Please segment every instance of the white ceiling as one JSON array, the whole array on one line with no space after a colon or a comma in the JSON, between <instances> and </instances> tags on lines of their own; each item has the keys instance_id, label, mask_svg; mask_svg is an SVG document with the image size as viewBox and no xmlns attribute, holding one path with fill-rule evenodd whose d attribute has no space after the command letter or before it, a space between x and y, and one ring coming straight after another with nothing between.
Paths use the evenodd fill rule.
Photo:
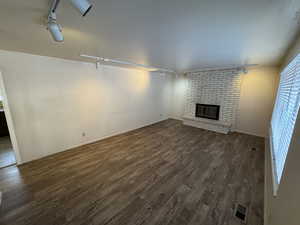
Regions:
<instances>
[{"instance_id":1,"label":"white ceiling","mask_svg":"<svg viewBox=\"0 0 300 225\"><path fill-rule=\"evenodd\" d=\"M296 12L300 10L300 0L294 0L105 0L92 0L94 7L88 15L83 18L72 7L67 0L62 0L57 12L58 22L62 25L65 38L64 43L54 43L45 27L45 22L50 4L49 0L0 0L0 49L19 51L35 54L79 60L85 60L79 57L80 53L122 60L180 71L190 70L214 66L224 66L247 63L265 65L278 65L299 29L299 17Z\"/></svg>"}]
</instances>

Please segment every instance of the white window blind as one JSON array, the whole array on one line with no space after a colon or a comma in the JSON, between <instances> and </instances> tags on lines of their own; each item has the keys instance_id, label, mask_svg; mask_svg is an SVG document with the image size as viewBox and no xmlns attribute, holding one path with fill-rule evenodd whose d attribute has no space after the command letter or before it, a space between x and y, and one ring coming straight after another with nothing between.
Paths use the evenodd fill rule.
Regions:
<instances>
[{"instance_id":1,"label":"white window blind","mask_svg":"<svg viewBox=\"0 0 300 225\"><path fill-rule=\"evenodd\" d=\"M300 103L300 54L283 70L280 77L280 81L273 113L271 123L271 136L275 177L277 184L279 184L281 179L292 136L299 109Z\"/></svg>"}]
</instances>

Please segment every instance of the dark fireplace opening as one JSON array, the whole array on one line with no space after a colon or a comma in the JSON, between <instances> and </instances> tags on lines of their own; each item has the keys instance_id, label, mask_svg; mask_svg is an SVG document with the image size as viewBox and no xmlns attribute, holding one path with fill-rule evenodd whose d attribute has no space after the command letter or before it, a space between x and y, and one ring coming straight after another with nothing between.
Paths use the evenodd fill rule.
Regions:
<instances>
[{"instance_id":1,"label":"dark fireplace opening","mask_svg":"<svg viewBox=\"0 0 300 225\"><path fill-rule=\"evenodd\" d=\"M202 104L198 104L198 103L196 104L195 117L205 118L215 120L219 120L220 105L216 105Z\"/></svg>"}]
</instances>

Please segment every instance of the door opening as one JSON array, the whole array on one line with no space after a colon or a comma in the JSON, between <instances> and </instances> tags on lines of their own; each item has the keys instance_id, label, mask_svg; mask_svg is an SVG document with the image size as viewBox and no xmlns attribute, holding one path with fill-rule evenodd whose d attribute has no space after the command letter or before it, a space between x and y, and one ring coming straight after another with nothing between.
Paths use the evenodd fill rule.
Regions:
<instances>
[{"instance_id":1,"label":"door opening","mask_svg":"<svg viewBox=\"0 0 300 225\"><path fill-rule=\"evenodd\" d=\"M4 112L2 100L2 96L0 96L0 168L6 167L7 166L14 165L16 162L16 160L12 145L10 138L8 129L6 119Z\"/></svg>"},{"instance_id":2,"label":"door opening","mask_svg":"<svg viewBox=\"0 0 300 225\"><path fill-rule=\"evenodd\" d=\"M12 145L6 119L4 110L3 105L3 98L0 94L0 168L1 168L16 164L16 160Z\"/></svg>"},{"instance_id":3,"label":"door opening","mask_svg":"<svg viewBox=\"0 0 300 225\"><path fill-rule=\"evenodd\" d=\"M0 169L9 166L17 164L21 164L21 160L20 156L14 127L11 115L6 92L5 86L2 74L0 70Z\"/></svg>"}]
</instances>

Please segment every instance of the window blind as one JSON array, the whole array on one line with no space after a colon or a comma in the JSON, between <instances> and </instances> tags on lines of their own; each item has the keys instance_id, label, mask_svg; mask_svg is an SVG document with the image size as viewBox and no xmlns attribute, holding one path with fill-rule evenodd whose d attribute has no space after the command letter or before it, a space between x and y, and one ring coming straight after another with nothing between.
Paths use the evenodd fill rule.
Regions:
<instances>
[{"instance_id":1,"label":"window blind","mask_svg":"<svg viewBox=\"0 0 300 225\"><path fill-rule=\"evenodd\" d=\"M271 134L272 148L274 160L274 166L275 178L278 185L281 179L292 136L299 109L300 103L300 55L298 55L282 72L280 76L280 81L279 85L275 104L272 116L271 125Z\"/></svg>"}]
</instances>

